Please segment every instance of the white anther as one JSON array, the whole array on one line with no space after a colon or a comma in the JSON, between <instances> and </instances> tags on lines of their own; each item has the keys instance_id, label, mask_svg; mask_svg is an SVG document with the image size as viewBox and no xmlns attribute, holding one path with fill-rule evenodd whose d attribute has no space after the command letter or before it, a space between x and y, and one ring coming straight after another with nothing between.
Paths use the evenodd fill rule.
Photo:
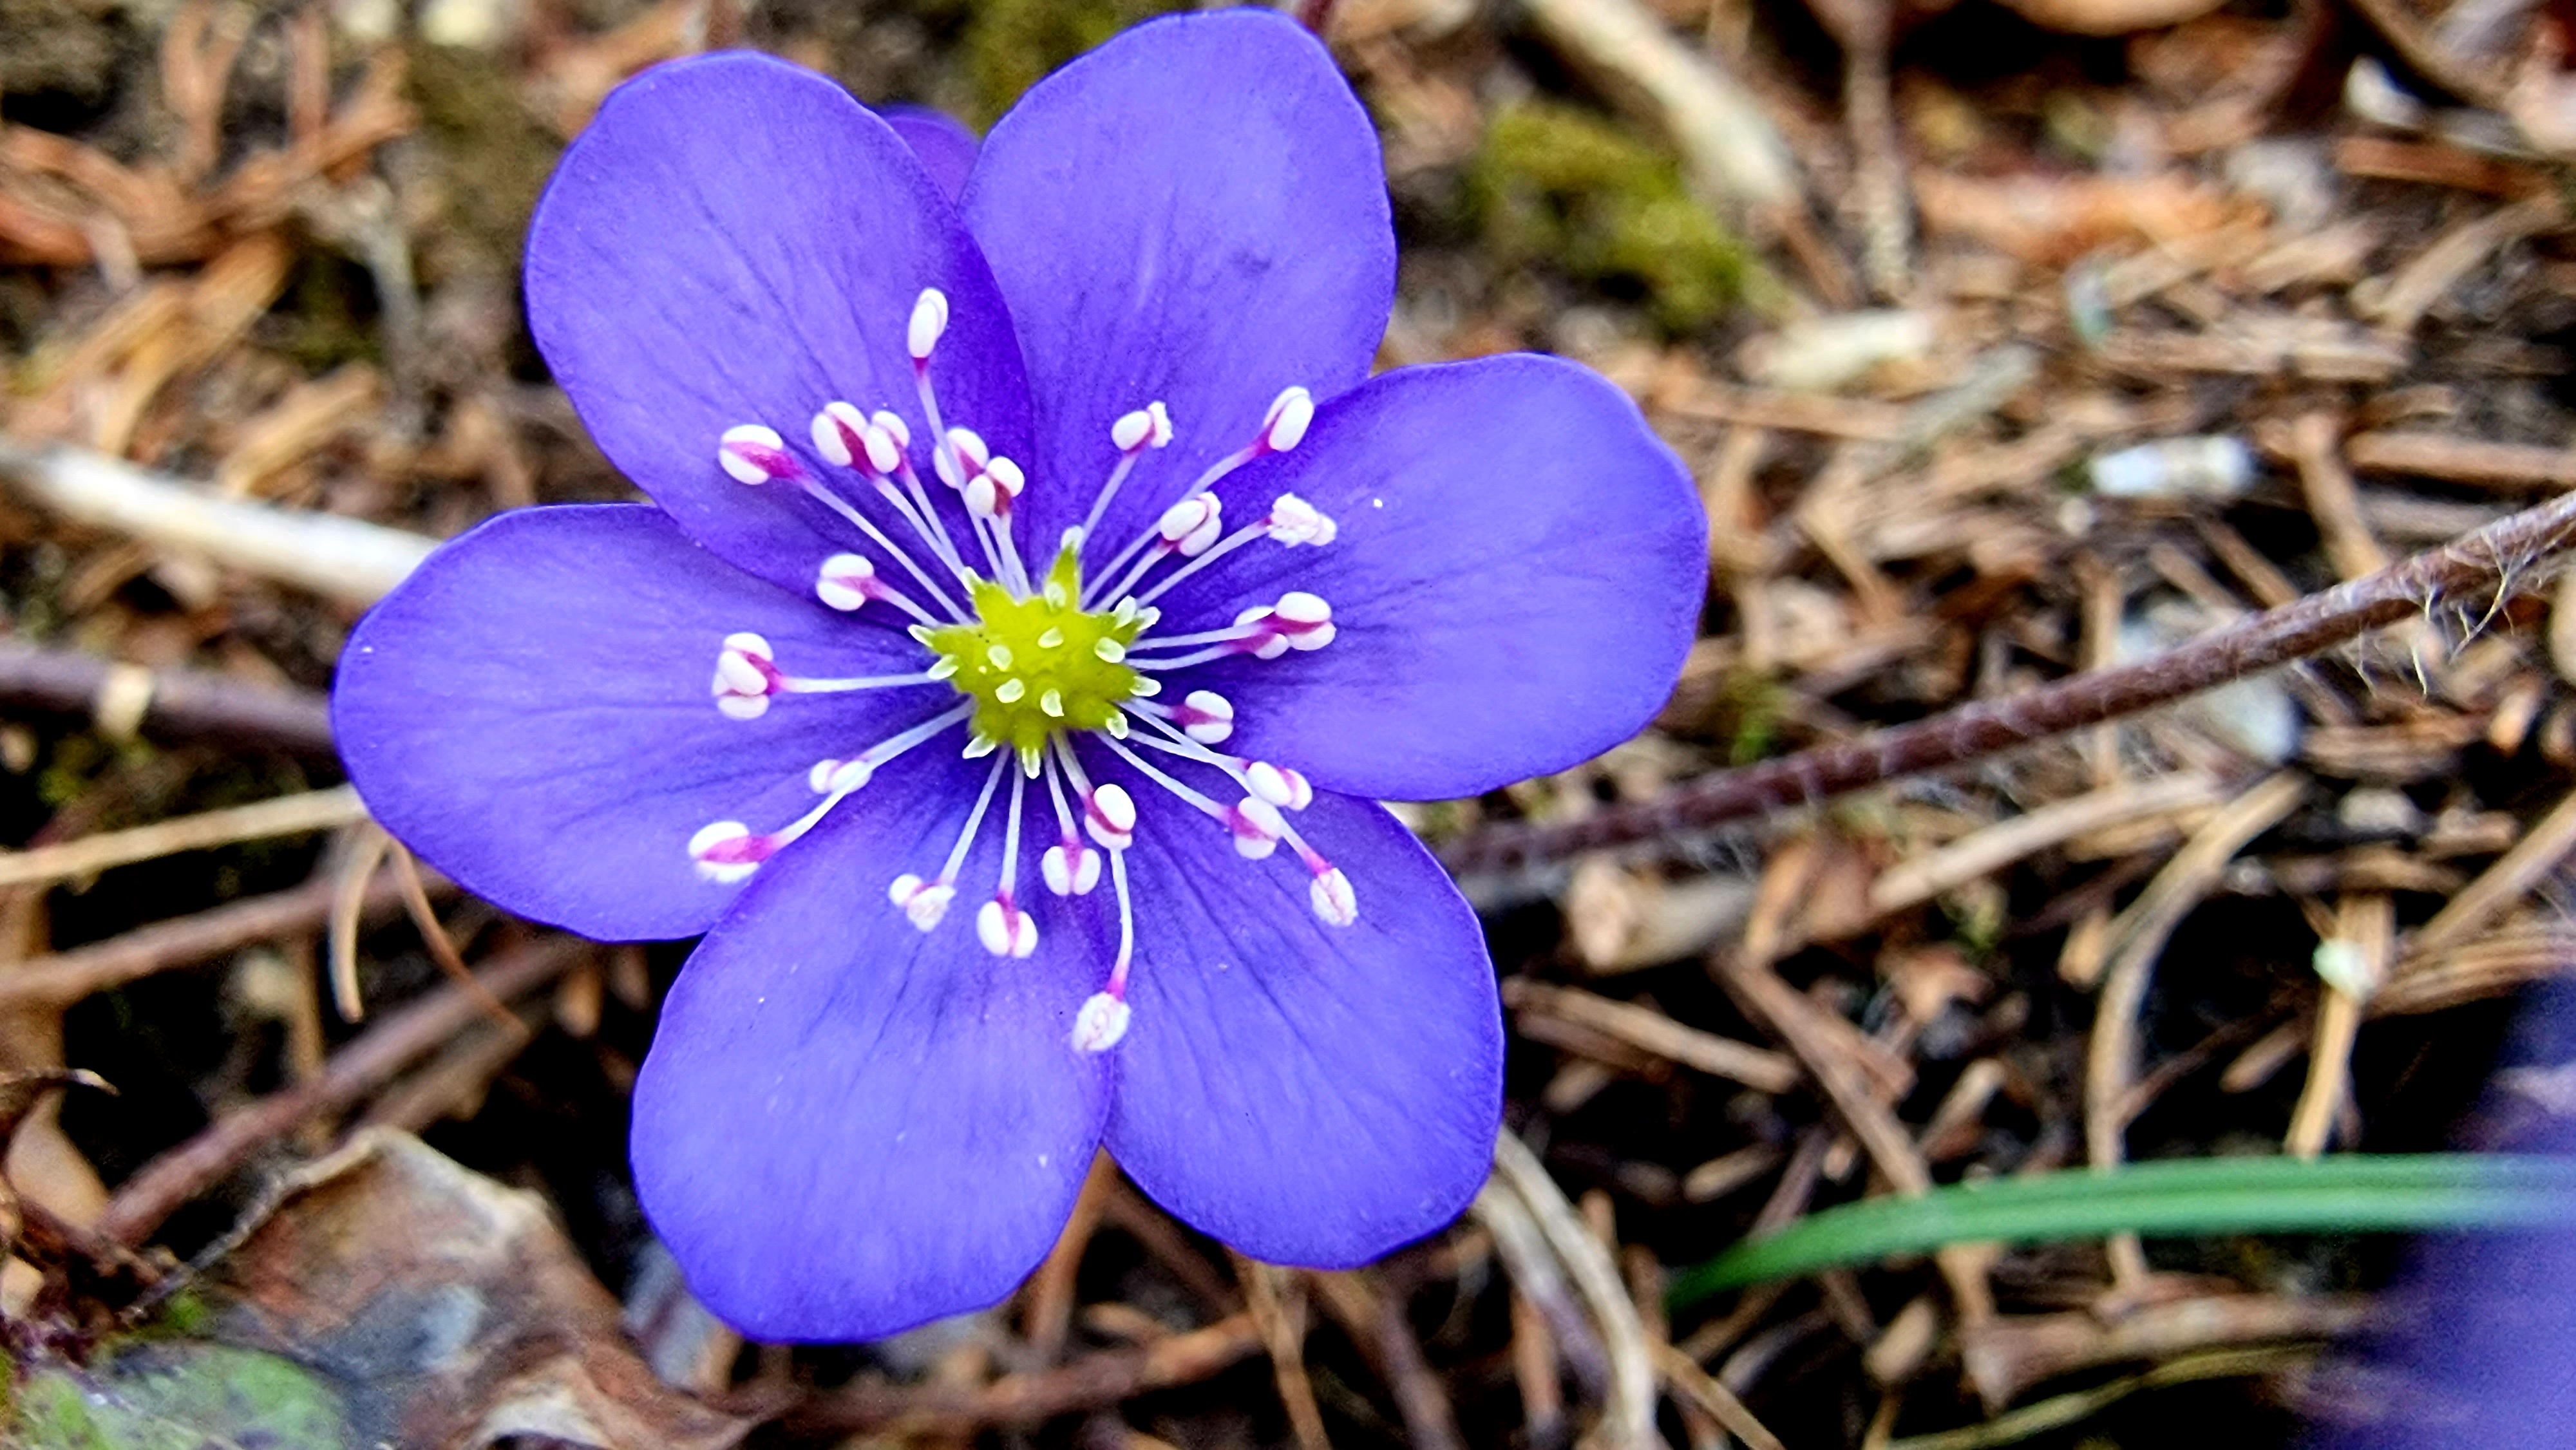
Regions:
<instances>
[{"instance_id":1,"label":"white anther","mask_svg":"<svg viewBox=\"0 0 2576 1450\"><path fill-rule=\"evenodd\" d=\"M1132 1010L1125 1001L1101 991L1088 998L1078 1011L1071 1038L1074 1049L1087 1053L1101 1053L1115 1047L1126 1033L1132 1019Z\"/></svg>"},{"instance_id":2,"label":"white anther","mask_svg":"<svg viewBox=\"0 0 2576 1450\"><path fill-rule=\"evenodd\" d=\"M1014 498L1022 494L1026 486L1026 478L1024 472L1017 463L1006 456L995 455L984 465L984 476Z\"/></svg>"},{"instance_id":3,"label":"white anther","mask_svg":"<svg viewBox=\"0 0 2576 1450\"><path fill-rule=\"evenodd\" d=\"M729 843L747 840L752 835L747 826L740 821L720 821L708 825L693 835L686 848L701 876L718 883L730 883L745 879L757 869L760 861L739 850L728 852L721 849Z\"/></svg>"},{"instance_id":4,"label":"white anther","mask_svg":"<svg viewBox=\"0 0 2576 1450\"><path fill-rule=\"evenodd\" d=\"M1315 875L1310 885L1310 903L1318 917L1328 924L1346 928L1355 922L1357 914L1355 893L1347 876L1338 868L1329 868Z\"/></svg>"},{"instance_id":5,"label":"white anther","mask_svg":"<svg viewBox=\"0 0 2576 1450\"><path fill-rule=\"evenodd\" d=\"M1291 386L1278 395L1266 411L1259 444L1268 452L1286 452L1296 448L1305 435L1314 415L1314 404L1310 393L1303 386Z\"/></svg>"},{"instance_id":6,"label":"white anther","mask_svg":"<svg viewBox=\"0 0 2576 1450\"><path fill-rule=\"evenodd\" d=\"M1196 557L1215 543L1222 529L1221 504L1214 493L1201 492L1184 499L1168 508L1158 520L1157 532L1165 544L1187 557Z\"/></svg>"},{"instance_id":7,"label":"white anther","mask_svg":"<svg viewBox=\"0 0 2576 1450\"><path fill-rule=\"evenodd\" d=\"M810 788L817 794L829 793L831 777L843 762L834 758L826 758L816 762L810 769L807 777Z\"/></svg>"},{"instance_id":8,"label":"white anther","mask_svg":"<svg viewBox=\"0 0 2576 1450\"><path fill-rule=\"evenodd\" d=\"M873 474L881 476L893 474L900 465L905 442L898 433L884 427L871 425L863 435L866 468Z\"/></svg>"},{"instance_id":9,"label":"white anther","mask_svg":"<svg viewBox=\"0 0 2576 1450\"><path fill-rule=\"evenodd\" d=\"M1166 509L1157 522L1156 531L1165 544L1175 546L1201 528L1207 520L1215 499L1212 494L1199 493L1180 500Z\"/></svg>"},{"instance_id":10,"label":"white anther","mask_svg":"<svg viewBox=\"0 0 2576 1450\"><path fill-rule=\"evenodd\" d=\"M816 588L817 597L830 608L845 612L859 610L872 596L869 588L876 574L872 562L864 556L844 553L831 556L825 560L819 572Z\"/></svg>"},{"instance_id":11,"label":"white anther","mask_svg":"<svg viewBox=\"0 0 2576 1450\"><path fill-rule=\"evenodd\" d=\"M889 410L880 410L870 415L869 421L877 429L887 434L899 450L909 448L911 441L909 428L901 416Z\"/></svg>"},{"instance_id":12,"label":"white anther","mask_svg":"<svg viewBox=\"0 0 2576 1450\"><path fill-rule=\"evenodd\" d=\"M1000 487L991 472L979 472L962 490L964 503L970 513L979 518L993 519L1006 510L1010 494Z\"/></svg>"},{"instance_id":13,"label":"white anther","mask_svg":"<svg viewBox=\"0 0 2576 1450\"><path fill-rule=\"evenodd\" d=\"M828 793L844 795L862 788L872 779L875 763L863 756L839 763L824 782Z\"/></svg>"},{"instance_id":14,"label":"white anther","mask_svg":"<svg viewBox=\"0 0 2576 1450\"><path fill-rule=\"evenodd\" d=\"M810 432L816 451L834 466L847 467L853 463L855 448L864 448L869 426L865 417L855 406L845 401L833 401L813 417Z\"/></svg>"},{"instance_id":15,"label":"white anther","mask_svg":"<svg viewBox=\"0 0 2576 1450\"><path fill-rule=\"evenodd\" d=\"M1287 828L1276 807L1256 796L1246 796L1229 811L1227 823L1233 834L1235 847L1240 855L1249 860L1260 860L1272 855Z\"/></svg>"},{"instance_id":16,"label":"white anther","mask_svg":"<svg viewBox=\"0 0 2576 1450\"><path fill-rule=\"evenodd\" d=\"M1114 638L1103 636L1095 641L1093 648L1095 656L1106 663L1115 664L1123 662L1127 654L1127 648Z\"/></svg>"},{"instance_id":17,"label":"white anther","mask_svg":"<svg viewBox=\"0 0 2576 1450\"><path fill-rule=\"evenodd\" d=\"M1030 915L998 898L986 901L978 911L976 925L978 939L990 953L998 957L1025 958L1033 953L1037 940L1037 930Z\"/></svg>"},{"instance_id":18,"label":"white anther","mask_svg":"<svg viewBox=\"0 0 2576 1450\"><path fill-rule=\"evenodd\" d=\"M1097 885L1102 869L1102 855L1074 840L1048 848L1041 858L1041 874L1050 891L1059 897L1086 895Z\"/></svg>"},{"instance_id":19,"label":"white anther","mask_svg":"<svg viewBox=\"0 0 2576 1450\"><path fill-rule=\"evenodd\" d=\"M1025 681L1015 676L1006 679L995 691L995 698L1005 704L1015 703L1025 696L1027 688Z\"/></svg>"},{"instance_id":20,"label":"white anther","mask_svg":"<svg viewBox=\"0 0 2576 1450\"><path fill-rule=\"evenodd\" d=\"M1121 416L1113 422L1111 433L1113 445L1122 452L1132 452L1142 448L1152 430L1154 420L1143 410L1135 410Z\"/></svg>"},{"instance_id":21,"label":"white anther","mask_svg":"<svg viewBox=\"0 0 2576 1450\"><path fill-rule=\"evenodd\" d=\"M1337 525L1332 519L1292 493L1284 493L1276 499L1266 524L1268 535L1274 541L1291 546L1305 544L1321 546L1331 543L1337 535Z\"/></svg>"},{"instance_id":22,"label":"white anther","mask_svg":"<svg viewBox=\"0 0 2576 1450\"><path fill-rule=\"evenodd\" d=\"M1132 843L1137 817L1134 802L1124 788L1114 783L1103 783L1091 792L1085 803L1085 825L1088 833L1096 843L1109 850L1123 850Z\"/></svg>"},{"instance_id":23,"label":"white anther","mask_svg":"<svg viewBox=\"0 0 2576 1450\"><path fill-rule=\"evenodd\" d=\"M908 353L916 363L924 362L930 357L948 324L950 312L949 299L938 288L925 288L919 295L909 321L907 336Z\"/></svg>"},{"instance_id":24,"label":"white anther","mask_svg":"<svg viewBox=\"0 0 2576 1450\"><path fill-rule=\"evenodd\" d=\"M717 661L711 686L719 710L731 718L742 720L757 718L767 710L772 686L772 674L766 667L774 655L768 641L756 633L740 632L727 636Z\"/></svg>"},{"instance_id":25,"label":"white anther","mask_svg":"<svg viewBox=\"0 0 2576 1450\"><path fill-rule=\"evenodd\" d=\"M1050 718L1061 718L1065 715L1061 689L1051 687L1042 693L1039 699L1039 709Z\"/></svg>"},{"instance_id":26,"label":"white anther","mask_svg":"<svg viewBox=\"0 0 2576 1450\"><path fill-rule=\"evenodd\" d=\"M942 882L926 882L918 875L907 873L896 878L889 888L888 897L920 931L928 932L939 924L955 894L954 887Z\"/></svg>"},{"instance_id":27,"label":"white anther","mask_svg":"<svg viewBox=\"0 0 2576 1450\"><path fill-rule=\"evenodd\" d=\"M1319 649L1330 643L1338 631L1331 621L1330 605L1318 596L1302 591L1290 591L1282 596L1272 612L1275 619L1287 628L1281 630L1291 648L1301 651Z\"/></svg>"},{"instance_id":28,"label":"white anther","mask_svg":"<svg viewBox=\"0 0 2576 1450\"><path fill-rule=\"evenodd\" d=\"M720 435L719 462L726 473L739 482L749 485L763 484L794 472L793 457L785 453L783 439L775 430L763 425L747 423L728 428Z\"/></svg>"},{"instance_id":29,"label":"white anther","mask_svg":"<svg viewBox=\"0 0 2576 1450\"><path fill-rule=\"evenodd\" d=\"M1254 795L1276 807L1289 810L1303 810L1314 798L1311 785L1298 771L1256 760L1245 767L1244 776L1247 787Z\"/></svg>"},{"instance_id":30,"label":"white anther","mask_svg":"<svg viewBox=\"0 0 2576 1450\"><path fill-rule=\"evenodd\" d=\"M1207 745L1221 744L1233 733L1235 712L1230 701L1212 691L1193 690L1185 696L1176 714L1185 734L1194 741Z\"/></svg>"},{"instance_id":31,"label":"white anther","mask_svg":"<svg viewBox=\"0 0 2576 1450\"><path fill-rule=\"evenodd\" d=\"M1148 697L1160 694L1163 687L1162 682L1149 675L1140 675L1133 684L1132 689L1134 695Z\"/></svg>"},{"instance_id":32,"label":"white anther","mask_svg":"<svg viewBox=\"0 0 2576 1450\"><path fill-rule=\"evenodd\" d=\"M979 731L972 734L968 743L961 752L962 758L970 760L981 759L994 753L999 747L1000 741Z\"/></svg>"}]
</instances>

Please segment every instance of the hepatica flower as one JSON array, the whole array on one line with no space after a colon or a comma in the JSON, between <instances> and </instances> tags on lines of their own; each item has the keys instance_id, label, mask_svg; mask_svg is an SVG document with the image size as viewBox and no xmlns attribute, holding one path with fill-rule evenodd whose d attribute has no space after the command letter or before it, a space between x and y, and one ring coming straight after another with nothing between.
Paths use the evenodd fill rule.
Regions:
<instances>
[{"instance_id":1,"label":"hepatica flower","mask_svg":"<svg viewBox=\"0 0 2576 1450\"><path fill-rule=\"evenodd\" d=\"M1459 797L1578 761L1631 735L1662 701L1693 631L1704 566L1702 521L1685 474L1614 388L1566 362L1523 355L1367 376L1391 303L1394 249L1374 130L1321 47L1275 13L1243 9L1147 23L1041 83L988 136L954 198L894 129L819 76L756 54L720 54L659 67L619 89L564 158L530 233L526 290L536 341L600 446L655 504L537 508L500 516L441 550L353 632L334 710L349 771L386 827L474 891L514 911L606 939L706 935L671 990L634 1095L632 1157L643 1205L706 1304L761 1338L865 1338L1001 1298L1047 1251L1099 1146L1177 1217L1263 1260L1350 1266L1443 1226L1482 1181L1499 1112L1502 1031L1477 922L1433 861L1375 799Z\"/></svg>"}]
</instances>

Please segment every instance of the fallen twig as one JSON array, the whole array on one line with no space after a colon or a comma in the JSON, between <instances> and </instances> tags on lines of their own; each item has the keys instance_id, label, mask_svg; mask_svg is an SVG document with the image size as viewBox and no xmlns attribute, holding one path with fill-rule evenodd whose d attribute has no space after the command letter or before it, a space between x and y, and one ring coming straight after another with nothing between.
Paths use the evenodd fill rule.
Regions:
<instances>
[{"instance_id":1,"label":"fallen twig","mask_svg":"<svg viewBox=\"0 0 2576 1450\"><path fill-rule=\"evenodd\" d=\"M54 649L13 640L0 640L0 706L95 715L104 727L120 725L164 736L212 739L218 742L277 748L308 756L330 756L333 748L327 700L320 694L258 686L212 672L180 668L151 670L78 651Z\"/></svg>"},{"instance_id":2,"label":"fallen twig","mask_svg":"<svg viewBox=\"0 0 2576 1450\"><path fill-rule=\"evenodd\" d=\"M439 542L423 535L338 515L287 509L252 500L228 498L106 455L62 444L32 446L0 436L0 469L30 498L77 522L126 534L150 544L201 555L222 566L251 572L355 605L373 604L410 572Z\"/></svg>"},{"instance_id":3,"label":"fallen twig","mask_svg":"<svg viewBox=\"0 0 2576 1450\"><path fill-rule=\"evenodd\" d=\"M366 818L365 808L352 787L341 786L220 809L19 852L0 852L0 887L56 882L182 852L335 828Z\"/></svg>"},{"instance_id":4,"label":"fallen twig","mask_svg":"<svg viewBox=\"0 0 2576 1450\"><path fill-rule=\"evenodd\" d=\"M298 887L234 902L197 914L147 925L101 942L25 961L0 973L0 1011L36 1006L66 1006L84 997L157 972L195 964L251 944L311 931L322 925L334 898L337 882L324 874ZM385 880L372 887L360 901L365 919L381 920L402 908L400 884ZM434 896L452 893L455 888L442 877L433 876L423 884Z\"/></svg>"},{"instance_id":5,"label":"fallen twig","mask_svg":"<svg viewBox=\"0 0 2576 1450\"><path fill-rule=\"evenodd\" d=\"M2016 696L1968 705L1921 721L1684 783L1654 799L1602 809L1580 819L1555 823L1508 822L1492 824L1448 846L1441 854L1453 873L1496 872L1541 865L1584 852L1685 833L1969 760L2160 705L2313 654L2450 599L2484 594L2477 608L2528 591L2549 577L2551 557L2576 535L2576 495L2519 513L2370 576L2219 628L2165 653L2132 663L2083 673Z\"/></svg>"},{"instance_id":6,"label":"fallen twig","mask_svg":"<svg viewBox=\"0 0 2576 1450\"><path fill-rule=\"evenodd\" d=\"M785 1417L793 1431L886 1429L927 1437L971 1435L986 1426L1034 1422L1058 1415L1111 1405L1148 1391L1205 1380L1262 1350L1265 1341L1249 1312L1141 1347L1093 1352L1058 1368L1008 1375L982 1386L929 1383L902 1386L863 1381L804 1402Z\"/></svg>"},{"instance_id":7,"label":"fallen twig","mask_svg":"<svg viewBox=\"0 0 2576 1450\"><path fill-rule=\"evenodd\" d=\"M382 1086L406 1066L441 1045L483 1010L477 1000L452 983L390 1014L331 1058L321 1076L222 1116L192 1138L147 1163L118 1189L97 1225L107 1238L129 1245L141 1244L176 1210L222 1180L265 1146L318 1116L346 1108ZM506 1001L550 981L591 950L589 944L572 937L552 937L500 956L475 975L490 995Z\"/></svg>"}]
</instances>

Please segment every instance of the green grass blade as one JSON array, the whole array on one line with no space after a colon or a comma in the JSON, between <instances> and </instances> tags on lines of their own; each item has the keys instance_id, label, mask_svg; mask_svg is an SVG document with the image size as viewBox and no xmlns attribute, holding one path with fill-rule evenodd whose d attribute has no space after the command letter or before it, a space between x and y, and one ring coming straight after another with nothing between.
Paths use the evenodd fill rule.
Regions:
<instances>
[{"instance_id":1,"label":"green grass blade","mask_svg":"<svg viewBox=\"0 0 2576 1450\"><path fill-rule=\"evenodd\" d=\"M1667 1297L1674 1308L1751 1283L1967 1242L2033 1242L2094 1237L2122 1232L2171 1237L2253 1232L2502 1229L2576 1224L2576 1160L2475 1154L2377 1155L2344 1154L2312 1160L2266 1157L2169 1160L2132 1165L2105 1174L2081 1169L1940 1187L1919 1198L1878 1197L1813 1214L1772 1237L1742 1243L1677 1277Z\"/></svg>"}]
</instances>

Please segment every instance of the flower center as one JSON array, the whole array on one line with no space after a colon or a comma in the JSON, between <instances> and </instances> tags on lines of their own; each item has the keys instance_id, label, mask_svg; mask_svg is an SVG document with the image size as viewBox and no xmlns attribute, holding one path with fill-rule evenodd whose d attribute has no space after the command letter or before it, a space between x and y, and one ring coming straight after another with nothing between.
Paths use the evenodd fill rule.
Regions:
<instances>
[{"instance_id":1,"label":"flower center","mask_svg":"<svg viewBox=\"0 0 2576 1450\"><path fill-rule=\"evenodd\" d=\"M975 621L912 631L939 657L928 672L974 702L971 726L977 736L1036 760L1057 732L1110 729L1127 700L1160 692L1160 685L1125 663L1128 648L1152 621L1153 613L1124 600L1116 610L1092 611L1080 608L1081 576L1076 552L1063 551L1037 594L1020 598L994 580L976 579L968 589Z\"/></svg>"},{"instance_id":2,"label":"flower center","mask_svg":"<svg viewBox=\"0 0 2576 1450\"><path fill-rule=\"evenodd\" d=\"M943 504L913 462L912 424L896 413L830 400L811 418L809 454L763 423L736 424L719 435L716 464L746 487L787 486L847 524L852 549L820 560L812 589L822 605L849 614L882 602L913 619L908 632L931 656L920 672L838 679L791 673L762 635L742 630L723 636L710 686L716 708L734 720L757 721L785 696L949 686L960 697L936 714L848 756L815 761L805 780L821 801L782 827L757 832L740 820L713 821L688 840L687 851L708 879L738 882L814 827L888 762L965 723L967 760L997 754L937 875L904 872L888 885L887 900L923 932L938 929L988 819L1003 836L997 883L974 915L977 940L997 958L1024 959L1038 949L1036 920L1018 897L1024 837L1054 827L1054 843L1038 849L1039 877L1056 898L1088 897L1105 879L1115 903L1118 946L1101 989L1079 1006L1070 1044L1086 1053L1112 1049L1128 1028L1127 982L1137 949L1137 909L1124 860L1141 824L1127 785L1091 773L1103 767L1155 788L1223 831L1245 861L1269 861L1283 845L1310 874L1309 905L1325 924L1349 927L1360 910L1352 881L1305 840L1285 814L1304 810L1316 792L1294 767L1219 752L1236 728L1236 707L1221 693L1191 686L1190 670L1229 657L1271 662L1330 646L1338 631L1329 603L1298 588L1238 610L1229 625L1159 636L1157 598L1257 542L1322 549L1337 538L1335 521L1292 493L1276 494L1265 513L1228 531L1218 485L1246 463L1297 448L1315 414L1306 388L1281 391L1250 441L1208 464L1140 535L1113 551L1093 537L1141 458L1174 442L1173 422L1161 401L1120 416L1109 431L1114 460L1082 524L1067 531L1052 567L1033 578L1015 532L1016 501L1034 482L970 429L945 424L930 367L949 315L943 292L922 291L906 334L933 475L956 499ZM884 526L860 507L871 496L883 510Z\"/></svg>"}]
</instances>

